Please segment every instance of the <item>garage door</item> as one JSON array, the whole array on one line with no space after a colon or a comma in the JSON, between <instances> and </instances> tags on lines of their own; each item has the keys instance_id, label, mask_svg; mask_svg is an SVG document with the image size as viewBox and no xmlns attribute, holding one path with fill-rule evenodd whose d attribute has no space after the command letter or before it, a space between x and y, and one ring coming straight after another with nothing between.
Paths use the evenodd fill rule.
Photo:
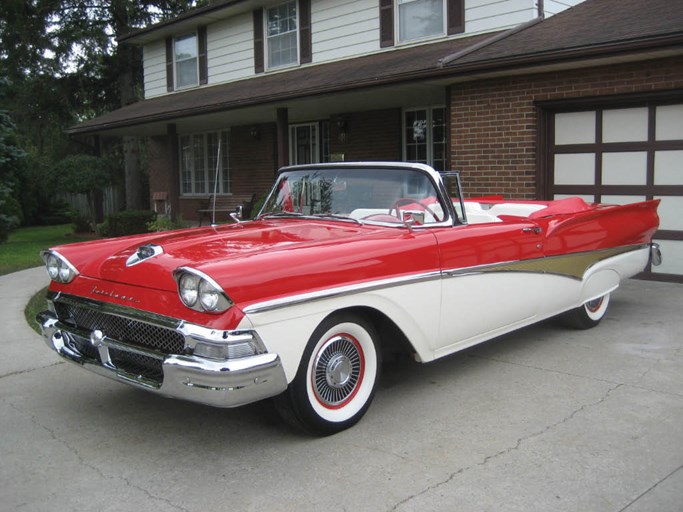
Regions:
<instances>
[{"instance_id":1,"label":"garage door","mask_svg":"<svg viewBox=\"0 0 683 512\"><path fill-rule=\"evenodd\" d=\"M560 198L577 194L588 201L621 204L654 198L662 200L659 208L660 228L655 238L662 248L664 259L663 265L647 270L647 276L653 279L683 282L683 101L676 103L650 103L619 108L614 106L577 111L555 112L549 116L548 131L548 192L551 197Z\"/></svg>"}]
</instances>

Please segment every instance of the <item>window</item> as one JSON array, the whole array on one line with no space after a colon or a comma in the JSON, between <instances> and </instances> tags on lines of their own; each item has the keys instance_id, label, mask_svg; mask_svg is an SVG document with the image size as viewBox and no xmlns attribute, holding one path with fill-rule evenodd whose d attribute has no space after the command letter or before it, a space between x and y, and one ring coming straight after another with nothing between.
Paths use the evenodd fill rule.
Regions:
<instances>
[{"instance_id":1,"label":"window","mask_svg":"<svg viewBox=\"0 0 683 512\"><path fill-rule=\"evenodd\" d=\"M290 164L299 164L320 163L320 153L318 135L318 127L317 123L290 125Z\"/></svg>"},{"instance_id":2,"label":"window","mask_svg":"<svg viewBox=\"0 0 683 512\"><path fill-rule=\"evenodd\" d=\"M290 147L290 165L296 165L314 163L329 162L331 158L330 151L330 125L329 121L322 121L319 123L311 123L291 125L289 141Z\"/></svg>"},{"instance_id":3,"label":"window","mask_svg":"<svg viewBox=\"0 0 683 512\"><path fill-rule=\"evenodd\" d=\"M166 67L167 91L171 92L175 90L203 85L208 83L207 40L207 31L205 26L199 26L196 32L176 37L167 37L166 42Z\"/></svg>"},{"instance_id":4,"label":"window","mask_svg":"<svg viewBox=\"0 0 683 512\"><path fill-rule=\"evenodd\" d=\"M268 63L269 68L274 68L298 63L298 41L297 18L297 2L295 1L267 9L266 28Z\"/></svg>"},{"instance_id":5,"label":"window","mask_svg":"<svg viewBox=\"0 0 683 512\"><path fill-rule=\"evenodd\" d=\"M175 78L175 85L177 89L194 86L198 85L198 59L197 38L196 34L191 34L174 39L174 46Z\"/></svg>"},{"instance_id":6,"label":"window","mask_svg":"<svg viewBox=\"0 0 683 512\"><path fill-rule=\"evenodd\" d=\"M403 42L436 36L445 35L445 13L444 0L398 0L398 23L399 41Z\"/></svg>"},{"instance_id":7,"label":"window","mask_svg":"<svg viewBox=\"0 0 683 512\"><path fill-rule=\"evenodd\" d=\"M446 171L446 111L444 107L430 107L421 109L405 110L404 115L403 139L404 151L404 160L408 162L424 163L430 165L439 171Z\"/></svg>"},{"instance_id":8,"label":"window","mask_svg":"<svg viewBox=\"0 0 683 512\"><path fill-rule=\"evenodd\" d=\"M231 185L229 159L229 131L220 131L180 136L180 161L181 195L201 195L212 194L214 190L216 174L218 177L218 182L216 188L217 193L227 194L231 192Z\"/></svg>"},{"instance_id":9,"label":"window","mask_svg":"<svg viewBox=\"0 0 683 512\"><path fill-rule=\"evenodd\" d=\"M464 0L379 0L380 36L380 47L391 47L397 42L401 43L442 36L464 33L465 25L465 13Z\"/></svg>"}]
</instances>

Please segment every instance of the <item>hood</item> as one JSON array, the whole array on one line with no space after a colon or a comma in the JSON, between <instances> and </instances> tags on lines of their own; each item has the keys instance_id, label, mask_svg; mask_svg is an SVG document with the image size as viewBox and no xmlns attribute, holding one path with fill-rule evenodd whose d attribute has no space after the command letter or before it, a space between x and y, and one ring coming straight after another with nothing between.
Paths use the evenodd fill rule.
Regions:
<instances>
[{"instance_id":1,"label":"hood","mask_svg":"<svg viewBox=\"0 0 683 512\"><path fill-rule=\"evenodd\" d=\"M348 252L358 254L358 249L350 249L342 251L342 247L370 240L391 239L404 236L407 230L330 221L278 219L170 232L72 244L55 248L76 267L81 275L107 281L163 290L176 291L176 285L171 273L180 266L189 266L204 272L222 285L231 297L231 289L252 285L256 275L272 274L277 269L278 275L291 275L293 268L304 264L312 272L322 254ZM144 245L158 246L157 254L131 265L130 258Z\"/></svg>"}]
</instances>

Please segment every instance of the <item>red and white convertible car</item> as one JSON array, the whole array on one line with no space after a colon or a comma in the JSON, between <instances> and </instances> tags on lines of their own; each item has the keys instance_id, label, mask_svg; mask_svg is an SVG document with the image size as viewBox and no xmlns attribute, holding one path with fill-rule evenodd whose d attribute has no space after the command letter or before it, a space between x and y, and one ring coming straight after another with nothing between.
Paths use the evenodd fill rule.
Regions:
<instances>
[{"instance_id":1,"label":"red and white convertible car","mask_svg":"<svg viewBox=\"0 0 683 512\"><path fill-rule=\"evenodd\" d=\"M426 165L397 163L344 163L283 168L258 217L254 221L66 245L42 252L52 282L48 294L49 310L37 316L49 346L64 358L96 373L163 395L221 407L232 407L271 397L285 419L317 434L335 433L356 423L369 408L378 382L383 354L406 351L425 363L558 314L581 329L596 325L606 313L610 295L622 281L662 258L652 237L658 227L657 200L621 206L589 204L578 198L549 201L506 201L498 197L464 201L456 174L439 174Z\"/></svg>"}]
</instances>

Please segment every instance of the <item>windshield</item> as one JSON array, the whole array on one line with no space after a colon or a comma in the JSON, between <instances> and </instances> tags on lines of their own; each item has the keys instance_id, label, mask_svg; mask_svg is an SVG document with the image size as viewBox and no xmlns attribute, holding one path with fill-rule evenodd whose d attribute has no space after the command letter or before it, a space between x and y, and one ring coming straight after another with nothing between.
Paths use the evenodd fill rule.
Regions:
<instances>
[{"instance_id":1,"label":"windshield","mask_svg":"<svg viewBox=\"0 0 683 512\"><path fill-rule=\"evenodd\" d=\"M418 170L405 168L350 168L330 167L288 171L281 174L259 216L331 216L360 221L403 224L407 215L417 224L427 224L443 222L446 218L433 182L428 176Z\"/></svg>"}]
</instances>

